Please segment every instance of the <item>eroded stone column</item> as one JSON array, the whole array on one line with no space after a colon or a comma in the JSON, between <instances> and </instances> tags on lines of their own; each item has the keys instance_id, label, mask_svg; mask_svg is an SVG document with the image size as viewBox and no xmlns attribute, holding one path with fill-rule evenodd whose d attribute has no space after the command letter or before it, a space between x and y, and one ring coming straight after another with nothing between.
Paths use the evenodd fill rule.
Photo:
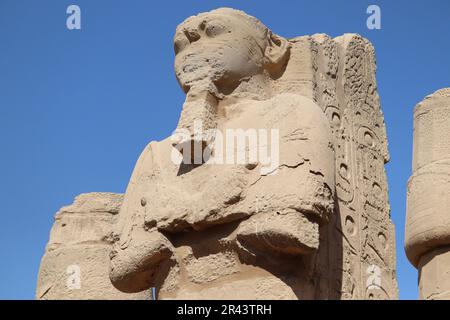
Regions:
<instances>
[{"instance_id":1,"label":"eroded stone column","mask_svg":"<svg viewBox=\"0 0 450 320\"><path fill-rule=\"evenodd\" d=\"M121 292L112 285L109 276L109 259L112 227L116 220L124 195L111 193L88 193L77 196L73 204L61 208L56 215L44 256L41 261L36 292L36 299L56 299L60 300L73 299L151 299L150 290L131 294Z\"/></svg>"},{"instance_id":2,"label":"eroded stone column","mask_svg":"<svg viewBox=\"0 0 450 320\"><path fill-rule=\"evenodd\" d=\"M414 114L414 140L413 163L413 174L408 183L408 202L405 241L405 249L409 260L419 271L419 299L450 299L450 138L450 88L438 90L416 106Z\"/></svg>"}]
</instances>

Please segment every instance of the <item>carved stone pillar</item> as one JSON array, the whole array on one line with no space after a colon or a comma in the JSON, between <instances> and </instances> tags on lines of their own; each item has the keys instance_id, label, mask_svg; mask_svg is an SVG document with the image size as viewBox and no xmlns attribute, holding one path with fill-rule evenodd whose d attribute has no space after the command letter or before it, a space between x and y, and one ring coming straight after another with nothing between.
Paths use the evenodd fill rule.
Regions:
<instances>
[{"instance_id":1,"label":"carved stone pillar","mask_svg":"<svg viewBox=\"0 0 450 320\"><path fill-rule=\"evenodd\" d=\"M419 271L419 299L450 299L450 136L450 89L442 89L429 96L416 106L414 114L414 140L413 163L413 174L408 183L408 202L405 239L405 250L410 261Z\"/></svg>"}]
</instances>

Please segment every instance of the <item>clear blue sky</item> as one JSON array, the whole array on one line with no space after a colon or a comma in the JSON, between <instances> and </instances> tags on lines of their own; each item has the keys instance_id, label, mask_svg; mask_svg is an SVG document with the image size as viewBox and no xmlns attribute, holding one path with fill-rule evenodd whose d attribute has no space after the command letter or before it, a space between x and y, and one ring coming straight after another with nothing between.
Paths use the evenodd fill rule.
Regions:
<instances>
[{"instance_id":1,"label":"clear blue sky","mask_svg":"<svg viewBox=\"0 0 450 320\"><path fill-rule=\"evenodd\" d=\"M0 0L0 196L1 202L0 299L33 299L38 268L56 211L80 193L94 191L124 192L137 157L147 142L169 136L176 125L184 96L175 79L173 68L172 38L176 25L189 15L223 6L239 8L259 18L275 32L286 37L322 32L334 36L349 32L359 33L373 42L377 54L379 91L387 124L391 162L387 165L393 219L396 224L398 276L401 299L417 298L417 273L406 260L403 247L406 183L411 171L412 127L412 114L415 104L437 89L450 86L450 1L348 1L207 1L201 0L163 1L50 0L46 1ZM82 11L82 31L69 31L66 27L66 9L69 4L78 4ZM382 12L382 30L366 29L366 9L369 4L379 4Z\"/></svg>"}]
</instances>

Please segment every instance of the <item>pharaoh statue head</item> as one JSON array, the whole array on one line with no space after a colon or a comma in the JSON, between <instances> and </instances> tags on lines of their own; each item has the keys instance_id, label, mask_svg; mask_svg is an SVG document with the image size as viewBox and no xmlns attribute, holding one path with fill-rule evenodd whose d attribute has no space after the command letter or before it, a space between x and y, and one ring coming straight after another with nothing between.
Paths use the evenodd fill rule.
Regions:
<instances>
[{"instance_id":1,"label":"pharaoh statue head","mask_svg":"<svg viewBox=\"0 0 450 320\"><path fill-rule=\"evenodd\" d=\"M230 92L236 88L243 80L247 80L252 76L265 73L276 73L286 61L289 53L289 42L285 39L274 34L257 19L241 11L227 8L221 8L207 13L203 13L189 18L178 26L174 38L175 62L176 76L181 86L186 93L207 91L219 99L222 95Z\"/></svg>"},{"instance_id":2,"label":"pharaoh statue head","mask_svg":"<svg viewBox=\"0 0 450 320\"><path fill-rule=\"evenodd\" d=\"M252 77L260 75L263 79L258 79L259 87L268 80L264 78L276 77L284 67L289 55L289 42L285 39L274 34L257 19L241 11L228 8L221 8L207 13L203 13L189 18L178 26L174 38L175 62L176 76L181 86L187 95L179 123L178 128L188 130L188 137L182 138L174 142L174 146L186 157L194 161L197 149L202 153L211 142L211 137L195 137L193 125L196 121L201 122L202 129L207 130L216 128L217 102L226 96L234 92L243 81L249 81ZM264 86L258 90L270 91L268 87ZM248 92L248 87L243 90L244 94ZM185 153L189 149L189 156Z\"/></svg>"}]
</instances>

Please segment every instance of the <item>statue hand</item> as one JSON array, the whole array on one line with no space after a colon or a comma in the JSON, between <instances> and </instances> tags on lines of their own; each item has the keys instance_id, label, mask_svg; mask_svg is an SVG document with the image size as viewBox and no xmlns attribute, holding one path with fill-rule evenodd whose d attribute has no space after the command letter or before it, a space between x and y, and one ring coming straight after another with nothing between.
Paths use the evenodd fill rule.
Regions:
<instances>
[{"instance_id":1,"label":"statue hand","mask_svg":"<svg viewBox=\"0 0 450 320\"><path fill-rule=\"evenodd\" d=\"M124 292L138 292L149 288L155 286L155 282L162 271L161 265L171 259L174 250L172 245L168 239L161 233L155 229L146 230L142 227L137 226L133 226L125 242L116 241L110 254L111 263L110 266L110 279L115 287Z\"/></svg>"},{"instance_id":2,"label":"statue hand","mask_svg":"<svg viewBox=\"0 0 450 320\"><path fill-rule=\"evenodd\" d=\"M247 220L241 223L237 231L237 241L244 247L252 251L255 250L293 256L309 254L318 249L319 243L319 225L315 222L308 219L304 214L292 209L287 209L283 211L259 213L251 217Z\"/></svg>"}]
</instances>

